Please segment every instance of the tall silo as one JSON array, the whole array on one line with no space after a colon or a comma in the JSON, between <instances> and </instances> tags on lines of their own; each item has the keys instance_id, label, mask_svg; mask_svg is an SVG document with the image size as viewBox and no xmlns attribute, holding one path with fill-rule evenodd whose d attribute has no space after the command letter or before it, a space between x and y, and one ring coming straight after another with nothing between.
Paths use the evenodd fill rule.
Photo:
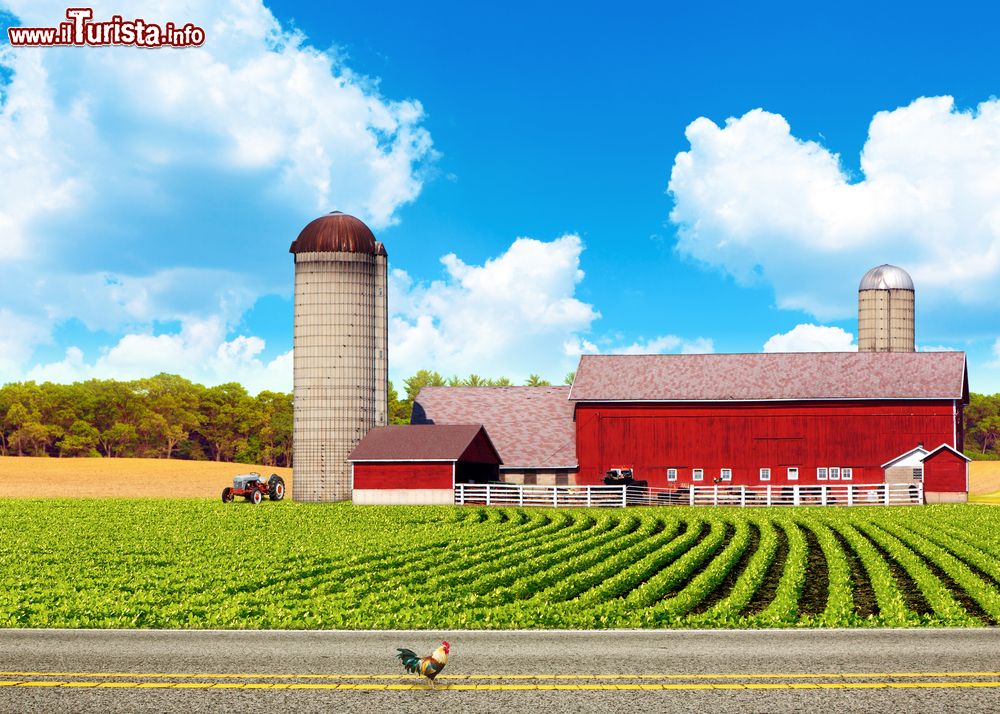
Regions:
<instances>
[{"instance_id":1,"label":"tall silo","mask_svg":"<svg viewBox=\"0 0 1000 714\"><path fill-rule=\"evenodd\" d=\"M295 260L293 383L294 387L293 471L292 497L298 501L337 501L351 498L351 470L346 458L372 427L384 425L387 419L386 350L386 251L362 221L338 211L309 222L289 248Z\"/></svg>"},{"instance_id":2,"label":"tall silo","mask_svg":"<svg viewBox=\"0 0 1000 714\"><path fill-rule=\"evenodd\" d=\"M906 271L896 266L883 264L868 271L863 277L859 286L858 311L858 347L860 352L915 352L914 327L914 316L915 294L912 279Z\"/></svg>"}]
</instances>

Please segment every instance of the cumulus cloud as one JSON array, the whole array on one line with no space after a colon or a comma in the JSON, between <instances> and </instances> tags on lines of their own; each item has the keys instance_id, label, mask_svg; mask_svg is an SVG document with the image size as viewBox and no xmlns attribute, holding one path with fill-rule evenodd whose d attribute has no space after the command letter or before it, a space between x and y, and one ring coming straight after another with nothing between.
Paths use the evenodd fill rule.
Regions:
<instances>
[{"instance_id":1,"label":"cumulus cloud","mask_svg":"<svg viewBox=\"0 0 1000 714\"><path fill-rule=\"evenodd\" d=\"M94 362L86 363L82 350L71 346L61 361L37 365L28 372L27 378L38 381L70 382L94 378L135 379L163 372L180 373L192 380L210 385L233 381L241 382L252 394L264 389L292 391L292 351L265 362L259 358L267 345L258 337L241 335L227 340L225 326L215 318L201 321L193 320L185 323L179 332L172 334L126 334L113 346L104 350Z\"/></svg>"},{"instance_id":2,"label":"cumulus cloud","mask_svg":"<svg viewBox=\"0 0 1000 714\"><path fill-rule=\"evenodd\" d=\"M578 263L584 245L578 235L566 235L549 242L519 237L504 253L479 265L469 265L452 253L441 258L446 277L430 283L415 283L405 271L393 270L390 280L390 367L396 375L409 374L421 368L432 368L445 373L502 375L518 380L532 373L553 373L573 367L563 345L578 332L586 332L599 314L592 306L574 298L575 287L585 276Z\"/></svg>"},{"instance_id":3,"label":"cumulus cloud","mask_svg":"<svg viewBox=\"0 0 1000 714\"><path fill-rule=\"evenodd\" d=\"M685 130L691 149L676 156L668 188L676 204L670 216L678 231L677 251L708 265L721 269L745 284L763 281L773 286L778 306L803 310L822 320L850 317L854 312L855 286L866 269L885 262L901 265L913 276L924 312L942 333L949 328L944 316L958 303L972 310L989 311L1000 299L1000 100L992 99L967 112L957 109L951 97L919 98L907 106L874 115L860 160L861 176L852 176L835 153L816 142L796 138L784 117L757 108L720 126L705 118L696 119Z\"/></svg>"},{"instance_id":4,"label":"cumulus cloud","mask_svg":"<svg viewBox=\"0 0 1000 714\"><path fill-rule=\"evenodd\" d=\"M767 353L782 352L844 352L857 351L858 347L854 342L854 335L838 327L824 326L812 324L799 324L790 331L771 336L763 346L763 352Z\"/></svg>"},{"instance_id":5,"label":"cumulus cloud","mask_svg":"<svg viewBox=\"0 0 1000 714\"><path fill-rule=\"evenodd\" d=\"M378 228L398 222L398 209L418 196L435 155L419 100L383 97L376 80L355 73L336 51L316 48L300 32L283 27L260 0L175 0L122 3L92 2L96 21L118 14L154 22L194 23L206 29L206 42L201 48L150 50L127 48L0 48L0 268L0 303L9 312L0 323L0 379L22 379L31 364L34 348L51 340L54 329L71 318L114 336L103 362L83 366L83 351L68 352L62 369L79 371L117 365L127 370L129 349L157 346L178 356L170 370L195 375L205 354L252 365L253 336L232 334L240 317L260 295L290 292L290 264L273 260L306 221L334 207L353 213ZM50 0L0 0L13 16L11 25L54 26L65 19L66 5ZM224 334L213 333L214 350L226 345L223 357L195 343L195 325L212 321ZM174 333L152 336L167 321L186 325ZM164 363L151 361L147 374Z\"/></svg>"}]
</instances>

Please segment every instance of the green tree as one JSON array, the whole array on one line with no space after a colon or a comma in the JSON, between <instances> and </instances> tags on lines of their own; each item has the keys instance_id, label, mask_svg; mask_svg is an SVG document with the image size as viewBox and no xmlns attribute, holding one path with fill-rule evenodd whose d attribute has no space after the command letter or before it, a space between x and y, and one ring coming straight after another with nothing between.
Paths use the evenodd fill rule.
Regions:
<instances>
[{"instance_id":1,"label":"green tree","mask_svg":"<svg viewBox=\"0 0 1000 714\"><path fill-rule=\"evenodd\" d=\"M425 386L448 386L448 382L437 372L423 369L418 371L415 375L404 380L404 384L406 391L406 400L412 403L415 399L421 388Z\"/></svg>"},{"instance_id":2,"label":"green tree","mask_svg":"<svg viewBox=\"0 0 1000 714\"><path fill-rule=\"evenodd\" d=\"M129 451L138 440L138 433L135 425L119 422L115 422L111 427L99 433L98 442L107 457L121 456Z\"/></svg>"},{"instance_id":3,"label":"green tree","mask_svg":"<svg viewBox=\"0 0 1000 714\"><path fill-rule=\"evenodd\" d=\"M87 422L78 419L72 424L67 432L60 441L58 445L60 456L79 456L96 457L100 455L96 448L99 440L100 434L96 428Z\"/></svg>"},{"instance_id":4,"label":"green tree","mask_svg":"<svg viewBox=\"0 0 1000 714\"><path fill-rule=\"evenodd\" d=\"M526 382L526 386L551 386L551 382L545 380L537 374L530 374Z\"/></svg>"},{"instance_id":5,"label":"green tree","mask_svg":"<svg viewBox=\"0 0 1000 714\"><path fill-rule=\"evenodd\" d=\"M992 449L1000 440L1000 416L990 416L981 419L975 427L974 432L980 443L983 454Z\"/></svg>"},{"instance_id":6,"label":"green tree","mask_svg":"<svg viewBox=\"0 0 1000 714\"><path fill-rule=\"evenodd\" d=\"M564 379L564 384L568 386L572 385L575 379L576 374L575 370L567 373Z\"/></svg>"}]
</instances>

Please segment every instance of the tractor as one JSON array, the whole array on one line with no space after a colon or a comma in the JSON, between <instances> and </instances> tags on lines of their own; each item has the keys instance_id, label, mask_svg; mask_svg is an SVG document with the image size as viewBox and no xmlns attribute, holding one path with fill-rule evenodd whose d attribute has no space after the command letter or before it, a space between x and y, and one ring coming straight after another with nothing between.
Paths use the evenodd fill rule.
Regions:
<instances>
[{"instance_id":1,"label":"tractor","mask_svg":"<svg viewBox=\"0 0 1000 714\"><path fill-rule=\"evenodd\" d=\"M260 504L265 496L274 501L280 501L284 498L285 486L283 479L276 474L272 474L268 480L264 481L259 473L253 472L246 474L241 474L234 477L232 487L226 487L222 493L222 503L231 503L236 496L243 496L249 503Z\"/></svg>"}]
</instances>

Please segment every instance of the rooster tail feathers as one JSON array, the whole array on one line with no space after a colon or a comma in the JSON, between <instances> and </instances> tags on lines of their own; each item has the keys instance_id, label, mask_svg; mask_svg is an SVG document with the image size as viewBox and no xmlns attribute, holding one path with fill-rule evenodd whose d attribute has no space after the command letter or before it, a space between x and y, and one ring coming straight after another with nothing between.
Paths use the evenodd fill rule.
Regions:
<instances>
[{"instance_id":1,"label":"rooster tail feathers","mask_svg":"<svg viewBox=\"0 0 1000 714\"><path fill-rule=\"evenodd\" d=\"M416 653L409 649L405 648L398 648L398 656L406 671L412 673L418 673L420 662L420 658Z\"/></svg>"}]
</instances>

